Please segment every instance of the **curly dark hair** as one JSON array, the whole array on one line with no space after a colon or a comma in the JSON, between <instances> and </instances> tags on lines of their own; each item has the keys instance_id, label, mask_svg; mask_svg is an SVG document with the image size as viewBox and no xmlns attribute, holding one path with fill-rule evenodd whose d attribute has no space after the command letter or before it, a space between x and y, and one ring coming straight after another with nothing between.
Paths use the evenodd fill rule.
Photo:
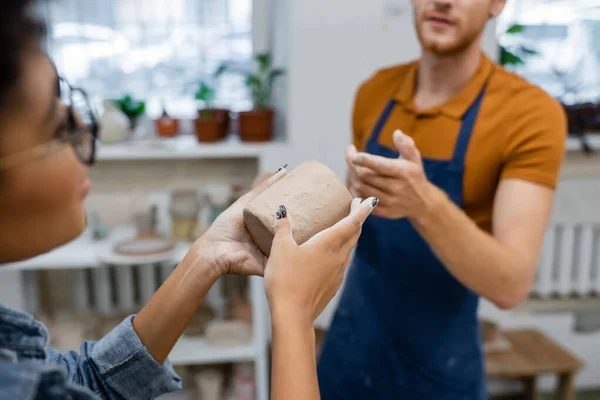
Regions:
<instances>
[{"instance_id":1,"label":"curly dark hair","mask_svg":"<svg viewBox=\"0 0 600 400\"><path fill-rule=\"evenodd\" d=\"M33 11L34 1L30 0L0 0L0 110L5 108L14 94L14 88L16 87L21 76L22 64L22 57L27 48L34 46L40 46L41 40L45 33L44 25L35 17Z\"/></svg>"}]
</instances>

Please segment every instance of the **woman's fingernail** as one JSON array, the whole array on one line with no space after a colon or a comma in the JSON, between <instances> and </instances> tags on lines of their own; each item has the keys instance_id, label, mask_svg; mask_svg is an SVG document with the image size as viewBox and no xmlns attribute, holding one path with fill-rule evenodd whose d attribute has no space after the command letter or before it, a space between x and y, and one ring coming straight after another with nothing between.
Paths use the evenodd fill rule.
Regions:
<instances>
[{"instance_id":1,"label":"woman's fingernail","mask_svg":"<svg viewBox=\"0 0 600 400\"><path fill-rule=\"evenodd\" d=\"M373 198L372 203L372 207L375 208L379 203L379 199L377 198Z\"/></svg>"},{"instance_id":2,"label":"woman's fingernail","mask_svg":"<svg viewBox=\"0 0 600 400\"><path fill-rule=\"evenodd\" d=\"M276 213L276 219L279 220L287 217L287 210L285 206L284 205L280 205L277 212Z\"/></svg>"},{"instance_id":3,"label":"woman's fingernail","mask_svg":"<svg viewBox=\"0 0 600 400\"><path fill-rule=\"evenodd\" d=\"M285 164L285 165L279 168L276 172L277 173L278 173L284 169L287 168L288 164Z\"/></svg>"}]
</instances>

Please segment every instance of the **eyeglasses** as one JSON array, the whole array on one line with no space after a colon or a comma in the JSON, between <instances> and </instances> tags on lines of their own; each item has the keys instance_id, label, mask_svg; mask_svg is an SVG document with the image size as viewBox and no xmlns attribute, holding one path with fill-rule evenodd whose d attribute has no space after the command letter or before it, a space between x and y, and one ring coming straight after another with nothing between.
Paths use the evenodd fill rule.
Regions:
<instances>
[{"instance_id":1,"label":"eyeglasses","mask_svg":"<svg viewBox=\"0 0 600 400\"><path fill-rule=\"evenodd\" d=\"M57 86L58 95L63 103L68 106L67 123L67 134L64 136L15 154L0 158L0 170L7 170L53 153L63 148L65 144L71 144L79 160L86 165L94 165L96 152L96 141L99 129L99 125L97 115L84 90L72 87L64 78L59 78Z\"/></svg>"}]
</instances>

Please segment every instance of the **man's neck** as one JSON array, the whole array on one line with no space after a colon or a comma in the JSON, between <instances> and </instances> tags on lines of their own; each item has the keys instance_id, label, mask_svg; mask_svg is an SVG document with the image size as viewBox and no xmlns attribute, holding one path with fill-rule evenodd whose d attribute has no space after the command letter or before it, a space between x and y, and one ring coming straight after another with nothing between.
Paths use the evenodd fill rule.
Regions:
<instances>
[{"instance_id":1,"label":"man's neck","mask_svg":"<svg viewBox=\"0 0 600 400\"><path fill-rule=\"evenodd\" d=\"M479 68L481 61L482 55L478 42L463 52L446 56L437 55L427 51L423 51L419 64L416 87L414 94L414 103L417 110L423 110L437 106L446 102L460 92L468 83L476 73Z\"/></svg>"}]
</instances>

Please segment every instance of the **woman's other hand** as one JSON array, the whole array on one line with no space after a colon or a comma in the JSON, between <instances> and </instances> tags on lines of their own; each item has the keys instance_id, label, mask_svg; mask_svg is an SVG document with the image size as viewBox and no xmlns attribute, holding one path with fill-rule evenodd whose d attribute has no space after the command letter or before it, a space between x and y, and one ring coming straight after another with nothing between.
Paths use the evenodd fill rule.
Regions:
<instances>
[{"instance_id":1,"label":"woman's other hand","mask_svg":"<svg viewBox=\"0 0 600 400\"><path fill-rule=\"evenodd\" d=\"M275 229L275 237L265 273L266 290L272 315L275 320L280 316L286 319L297 318L311 325L335 295L343 282L345 270L349 262L350 255L360 235L363 223L371 213L378 202L374 197L366 200L356 199L352 202L350 215L332 227L317 234L301 246L297 245L293 237L293 215L288 215L283 205L276 218Z\"/></svg>"},{"instance_id":2,"label":"woman's other hand","mask_svg":"<svg viewBox=\"0 0 600 400\"><path fill-rule=\"evenodd\" d=\"M285 176L285 169L280 169L276 174L263 181L248 193L243 196L217 218L206 233L198 239L186 257L192 259L192 264L208 266L213 269L217 276L228 274L253 275L263 276L267 259L253 242L245 226L243 218L243 210L248 203L262 192Z\"/></svg>"}]
</instances>

